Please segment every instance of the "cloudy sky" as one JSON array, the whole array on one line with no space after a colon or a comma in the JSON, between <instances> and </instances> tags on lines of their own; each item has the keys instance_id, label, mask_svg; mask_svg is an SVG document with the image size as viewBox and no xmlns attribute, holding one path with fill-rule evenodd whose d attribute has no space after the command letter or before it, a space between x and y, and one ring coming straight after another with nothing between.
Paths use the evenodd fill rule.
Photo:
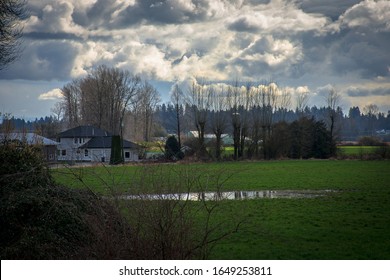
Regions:
<instances>
[{"instance_id":1,"label":"cloudy sky","mask_svg":"<svg viewBox=\"0 0 390 280\"><path fill-rule=\"evenodd\" d=\"M160 92L164 100L168 99L170 88L174 81L183 81L192 77L206 77L209 81L228 82L237 79L244 81L256 81L273 80L280 86L295 90L305 88L311 93L310 103L319 106L325 105L323 98L330 86L334 86L342 96L341 104L346 113L350 106L364 106L370 103L377 104L382 112L390 111L390 1L326 0L171 0L28 0L30 15L25 23L23 40L24 50L19 60L0 73L0 111L27 118L50 115L50 109L59 97L59 89L73 79L84 76L93 68L102 64L127 70L151 80Z\"/></svg>"}]
</instances>

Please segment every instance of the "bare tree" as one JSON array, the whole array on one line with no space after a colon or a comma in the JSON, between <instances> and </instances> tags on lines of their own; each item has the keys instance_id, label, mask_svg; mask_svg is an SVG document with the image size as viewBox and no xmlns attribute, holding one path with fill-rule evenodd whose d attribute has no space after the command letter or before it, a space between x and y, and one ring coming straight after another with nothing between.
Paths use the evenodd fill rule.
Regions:
<instances>
[{"instance_id":1,"label":"bare tree","mask_svg":"<svg viewBox=\"0 0 390 280\"><path fill-rule=\"evenodd\" d=\"M283 121L285 121L286 116L287 112L291 105L291 95L289 91L285 88L281 91L281 93L279 97L279 108L282 114L281 119Z\"/></svg>"},{"instance_id":2,"label":"bare tree","mask_svg":"<svg viewBox=\"0 0 390 280\"><path fill-rule=\"evenodd\" d=\"M193 118L195 126L197 130L198 136L199 156L202 157L206 152L205 142L204 138L206 126L207 119L210 103L210 87L206 85L204 81L193 81L192 85L188 91L188 102L191 106L193 111Z\"/></svg>"},{"instance_id":3,"label":"bare tree","mask_svg":"<svg viewBox=\"0 0 390 280\"><path fill-rule=\"evenodd\" d=\"M180 87L176 84L175 85L171 95L171 100L175 107L176 112L177 130L178 141L180 148L181 146L181 137L180 118L180 106L182 103L183 96L183 92Z\"/></svg>"},{"instance_id":4,"label":"bare tree","mask_svg":"<svg viewBox=\"0 0 390 280\"><path fill-rule=\"evenodd\" d=\"M270 148L269 141L271 137L271 130L273 121L273 117L274 111L276 107L277 102L278 90L276 83L270 83L266 86L262 86L260 94L261 98L261 122L262 126L263 154L264 158L270 158Z\"/></svg>"},{"instance_id":5,"label":"bare tree","mask_svg":"<svg viewBox=\"0 0 390 280\"><path fill-rule=\"evenodd\" d=\"M251 114L251 143L248 152L249 158L253 155L257 157L259 156L259 146L261 139L262 117L261 98L262 94L263 86L259 86L253 89L253 94L251 106L250 110Z\"/></svg>"},{"instance_id":6,"label":"bare tree","mask_svg":"<svg viewBox=\"0 0 390 280\"><path fill-rule=\"evenodd\" d=\"M86 77L79 80L75 80L68 84L61 90L64 97L63 105L65 110L65 119L70 127L83 124L91 124L110 131L117 135L123 135L124 117L139 90L141 79L137 76L131 75L128 71L124 71L114 68L109 68L105 66L99 66Z\"/></svg>"},{"instance_id":7,"label":"bare tree","mask_svg":"<svg viewBox=\"0 0 390 280\"><path fill-rule=\"evenodd\" d=\"M62 103L64 107L64 117L65 121L69 127L74 127L80 124L80 105L81 97L80 80L75 80L65 85L62 89L63 101Z\"/></svg>"},{"instance_id":8,"label":"bare tree","mask_svg":"<svg viewBox=\"0 0 390 280\"><path fill-rule=\"evenodd\" d=\"M296 110L302 117L303 115L304 109L305 109L308 103L309 99L309 93L307 90L303 89L296 92Z\"/></svg>"},{"instance_id":9,"label":"bare tree","mask_svg":"<svg viewBox=\"0 0 390 280\"><path fill-rule=\"evenodd\" d=\"M240 104L241 94L238 81L237 79L234 84L228 87L227 96L229 108L231 116L231 120L233 129L233 144L234 152L233 156L235 160L238 160L239 156L240 141L241 131L241 118L239 110L240 108Z\"/></svg>"},{"instance_id":10,"label":"bare tree","mask_svg":"<svg viewBox=\"0 0 390 280\"><path fill-rule=\"evenodd\" d=\"M143 129L144 133L144 141L150 141L151 128L153 121L153 116L155 109L157 105L160 101L160 96L157 90L149 83L146 80L138 92L138 100L140 100L141 112L143 119L144 124Z\"/></svg>"},{"instance_id":11,"label":"bare tree","mask_svg":"<svg viewBox=\"0 0 390 280\"><path fill-rule=\"evenodd\" d=\"M22 24L22 20L26 18L27 14L25 7L26 2L23 0L1 0L0 3L0 71L6 67L16 59L17 59L21 51L20 46L20 38L21 38L23 29Z\"/></svg>"},{"instance_id":12,"label":"bare tree","mask_svg":"<svg viewBox=\"0 0 390 280\"><path fill-rule=\"evenodd\" d=\"M326 101L328 109L329 120L329 124L330 136L332 141L335 141L335 127L337 119L337 109L339 105L340 99L340 94L336 91L334 87L332 87L329 91L327 96L326 97ZM336 152L337 151L333 150L332 149L331 153L333 156ZM332 148L335 145L331 145Z\"/></svg>"},{"instance_id":13,"label":"bare tree","mask_svg":"<svg viewBox=\"0 0 390 280\"><path fill-rule=\"evenodd\" d=\"M57 102L55 103L53 108L51 108L51 111L54 115L55 119L59 122L62 120L64 113L64 107L61 102Z\"/></svg>"},{"instance_id":14,"label":"bare tree","mask_svg":"<svg viewBox=\"0 0 390 280\"><path fill-rule=\"evenodd\" d=\"M240 158L244 156L245 147L247 138L249 133L250 123L249 112L250 106L252 102L253 92L253 88L251 83L247 82L245 87L241 88L240 89L241 92L240 97L240 104L239 109L241 125L240 138L240 143L238 151L238 157L241 157Z\"/></svg>"},{"instance_id":15,"label":"bare tree","mask_svg":"<svg viewBox=\"0 0 390 280\"><path fill-rule=\"evenodd\" d=\"M374 135L374 122L376 119L379 112L379 109L377 105L375 104L368 104L363 108L363 112L364 112L368 119L368 130L369 130L371 135Z\"/></svg>"},{"instance_id":16,"label":"bare tree","mask_svg":"<svg viewBox=\"0 0 390 280\"><path fill-rule=\"evenodd\" d=\"M225 131L227 127L227 113L226 115L227 104L225 87L222 84L219 89L213 90L210 93L210 102L211 116L210 123L211 129L215 135L216 139L215 146L215 158L219 161L221 157L222 139L222 135Z\"/></svg>"}]
</instances>

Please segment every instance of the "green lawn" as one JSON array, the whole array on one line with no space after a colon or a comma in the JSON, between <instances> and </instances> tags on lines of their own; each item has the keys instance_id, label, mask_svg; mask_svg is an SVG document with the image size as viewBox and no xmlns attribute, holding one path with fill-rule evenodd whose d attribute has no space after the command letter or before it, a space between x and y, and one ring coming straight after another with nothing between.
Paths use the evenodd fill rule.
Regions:
<instances>
[{"instance_id":1,"label":"green lawn","mask_svg":"<svg viewBox=\"0 0 390 280\"><path fill-rule=\"evenodd\" d=\"M375 153L375 152L382 147L378 146L339 146L338 149L338 151L348 156L355 156L371 154Z\"/></svg>"},{"instance_id":2,"label":"green lawn","mask_svg":"<svg viewBox=\"0 0 390 280\"><path fill-rule=\"evenodd\" d=\"M222 241L214 249L210 257L214 259L390 259L390 193L390 161L323 160L287 161L238 162L195 164L170 164L162 166L129 166L57 169L52 171L57 182L76 188L86 187L104 194L111 191L125 191L133 193L139 192L134 182L143 182L154 186L144 191L151 192L167 192L168 190L158 188L158 182L169 180L177 191L185 191L185 187L175 185L178 180L193 180L187 184L213 190L217 176L222 183L221 189L228 190L330 189L339 191L328 196L306 199L266 199L235 201L225 201L220 204L216 219L225 220L232 228L237 221L243 222L238 231Z\"/></svg>"}]
</instances>

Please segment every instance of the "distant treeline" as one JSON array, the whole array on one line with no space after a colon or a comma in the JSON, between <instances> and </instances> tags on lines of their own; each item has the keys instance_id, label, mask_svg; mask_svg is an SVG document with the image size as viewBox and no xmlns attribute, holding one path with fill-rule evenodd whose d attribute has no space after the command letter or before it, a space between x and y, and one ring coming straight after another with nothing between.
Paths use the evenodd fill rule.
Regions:
<instances>
[{"instance_id":1,"label":"distant treeline","mask_svg":"<svg viewBox=\"0 0 390 280\"><path fill-rule=\"evenodd\" d=\"M390 141L390 111L387 115L380 112L374 114L369 112L365 113L358 107L351 107L347 113L344 113L341 108L337 108L335 122L336 130L335 134L338 141L357 141L360 137L367 136L375 136L385 141ZM272 122L274 124L283 121L290 123L298 120L303 116L309 118L313 118L317 121L322 121L329 127L329 119L330 112L329 108L312 106L314 107L306 107L303 112L295 110L287 110L283 108L276 109L273 113ZM176 112L174 104L162 104L157 106L155 113L157 119L166 132L171 133L176 133L177 128L176 121ZM184 106L180 106L179 112L182 119L183 131L197 130L193 123L192 108L188 104ZM212 110L208 110L207 115L210 120L206 123L210 123L216 112ZM221 113L226 115L226 119L230 118L231 112L227 110ZM225 133L233 134L233 128L228 126ZM211 126L206 127L206 133L213 133ZM388 134L386 136L386 130Z\"/></svg>"},{"instance_id":2,"label":"distant treeline","mask_svg":"<svg viewBox=\"0 0 390 280\"><path fill-rule=\"evenodd\" d=\"M346 115L340 108L337 111L337 140L342 141L357 141L360 137L367 136L375 136L385 141L390 142L390 112L386 115L383 113L378 113L374 115L362 112L359 107L351 107ZM10 117L6 119L3 118L3 122L10 122L11 127L16 131L37 132L46 137L55 137L56 134L64 129L68 128L68 124L54 116L46 116L32 120L27 120L20 118ZM177 113L174 105L170 103L163 103L156 106L154 113L155 122L153 136L158 137L162 137L168 134L176 134L177 130ZM192 109L190 105L179 105L179 115L181 119L182 129L182 134L192 130L197 130L193 122ZM298 112L293 110L278 109L274 112L273 123L277 123L283 120L289 124L297 120L302 116L302 112ZM325 107L306 107L303 113L308 119L312 117L317 121L322 121L327 124L329 117L329 109ZM209 119L209 124L215 113L213 110L208 110L207 115ZM206 127L206 133L212 134L213 132L211 127ZM225 133L232 134L232 128L228 126ZM230 111L225 111L221 113L230 116Z\"/></svg>"}]
</instances>

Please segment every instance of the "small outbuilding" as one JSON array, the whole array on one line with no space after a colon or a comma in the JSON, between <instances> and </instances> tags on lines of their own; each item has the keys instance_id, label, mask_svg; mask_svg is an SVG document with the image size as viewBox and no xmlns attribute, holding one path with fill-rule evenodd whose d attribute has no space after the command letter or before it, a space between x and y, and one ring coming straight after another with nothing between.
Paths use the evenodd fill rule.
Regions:
<instances>
[{"instance_id":1,"label":"small outbuilding","mask_svg":"<svg viewBox=\"0 0 390 280\"><path fill-rule=\"evenodd\" d=\"M13 142L19 142L20 144L25 143L28 145L35 145L41 147L44 159L48 162L53 162L57 160L57 147L59 143L50 139L46 138L35 133L13 132L9 133L0 133L0 142L2 143L10 141Z\"/></svg>"}]
</instances>

